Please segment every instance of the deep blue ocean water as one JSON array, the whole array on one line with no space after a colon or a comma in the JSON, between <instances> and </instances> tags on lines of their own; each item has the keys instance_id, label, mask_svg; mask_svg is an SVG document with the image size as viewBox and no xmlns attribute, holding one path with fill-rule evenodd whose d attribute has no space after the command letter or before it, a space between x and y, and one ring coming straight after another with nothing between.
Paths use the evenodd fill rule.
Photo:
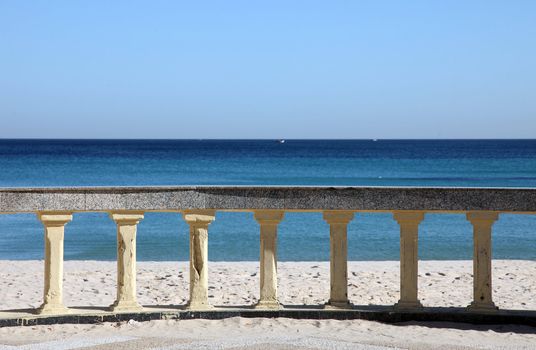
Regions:
<instances>
[{"instance_id":1,"label":"deep blue ocean water","mask_svg":"<svg viewBox=\"0 0 536 350\"><path fill-rule=\"evenodd\" d=\"M160 185L308 185L441 186L536 187L536 140L288 140L282 144L272 140L0 140L0 187ZM279 228L279 259L283 261L329 260L329 228L318 213L287 213ZM209 259L218 261L259 260L259 229L251 213L219 213L209 232ZM472 259L472 231L463 214L428 214L420 229L420 259ZM138 260L188 260L188 227L177 213L147 213L138 230ZM349 229L349 259L354 260L397 260L399 256L399 227L389 214L357 214ZM115 225L105 213L78 213L66 227L65 259L115 260ZM0 220L0 259L43 259L43 228L34 214L1 215ZM493 239L493 258L536 260L536 215L503 214L494 226Z\"/></svg>"}]
</instances>

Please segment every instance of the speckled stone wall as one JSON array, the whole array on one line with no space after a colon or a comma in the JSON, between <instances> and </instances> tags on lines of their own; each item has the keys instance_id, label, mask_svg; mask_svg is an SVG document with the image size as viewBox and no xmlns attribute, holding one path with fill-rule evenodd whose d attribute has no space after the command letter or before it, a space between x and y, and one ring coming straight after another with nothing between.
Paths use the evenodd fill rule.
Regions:
<instances>
[{"instance_id":1,"label":"speckled stone wall","mask_svg":"<svg viewBox=\"0 0 536 350\"><path fill-rule=\"evenodd\" d=\"M157 211L173 211L193 209L246 210L259 209L310 210L314 211L323 210L388 211L399 210L456 211L481 210L511 212L536 212L536 188L437 188L415 187L277 187L197 186L195 187L131 187L89 188L8 188L0 189L0 213L48 211L99 211L122 210Z\"/></svg>"}]
</instances>

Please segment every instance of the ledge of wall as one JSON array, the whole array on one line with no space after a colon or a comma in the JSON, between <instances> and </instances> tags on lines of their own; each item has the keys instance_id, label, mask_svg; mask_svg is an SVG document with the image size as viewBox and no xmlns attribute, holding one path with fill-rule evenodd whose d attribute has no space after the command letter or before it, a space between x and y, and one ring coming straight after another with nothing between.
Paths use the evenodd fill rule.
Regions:
<instances>
[{"instance_id":1,"label":"ledge of wall","mask_svg":"<svg viewBox=\"0 0 536 350\"><path fill-rule=\"evenodd\" d=\"M107 322L117 322L133 320L140 321L146 321L162 319L179 319L183 320L194 319L223 319L233 317L259 317L268 318L281 317L297 319L334 319L343 320L362 319L387 323L393 323L414 321L423 322L457 322L475 324L512 324L532 326L536 326L536 312L530 311L499 310L493 313L483 313L473 312L458 308L424 308L417 311L400 312L389 307L369 307L356 307L351 310L326 310L315 308L293 308L277 310L255 310L250 308L218 309L207 311L167 310L148 310L136 313L115 313L86 309L80 314L75 310L70 315L38 316L22 312L15 312L8 316L0 316L0 327L27 326L58 324L87 324Z\"/></svg>"},{"instance_id":2,"label":"ledge of wall","mask_svg":"<svg viewBox=\"0 0 536 350\"><path fill-rule=\"evenodd\" d=\"M413 210L455 212L477 210L512 212L536 212L536 188L464 188L442 187L305 187L301 186L283 187L261 186L250 187L230 186L185 186L180 187L85 187L51 188L0 188L0 213L12 213L46 211L100 211L123 210L158 211L174 211L190 209L246 210L259 209L308 210L314 211L325 210L387 211L400 210Z\"/></svg>"}]
</instances>

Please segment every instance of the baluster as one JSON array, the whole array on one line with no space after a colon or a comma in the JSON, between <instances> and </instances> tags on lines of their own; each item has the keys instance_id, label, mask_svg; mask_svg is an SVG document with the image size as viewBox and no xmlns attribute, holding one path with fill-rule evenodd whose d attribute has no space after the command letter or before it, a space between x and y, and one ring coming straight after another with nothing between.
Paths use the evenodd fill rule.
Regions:
<instances>
[{"instance_id":1,"label":"baluster","mask_svg":"<svg viewBox=\"0 0 536 350\"><path fill-rule=\"evenodd\" d=\"M183 213L183 217L190 227L190 300L188 304L188 309L200 310L209 309L213 307L208 303L208 225L215 220L215 210L190 210Z\"/></svg>"},{"instance_id":2,"label":"baluster","mask_svg":"<svg viewBox=\"0 0 536 350\"><path fill-rule=\"evenodd\" d=\"M474 252L473 257L473 302L467 307L471 310L478 311L495 311L497 308L492 299L492 256L491 233L493 224L498 218L498 213L494 212L469 212L466 219L471 222L473 229Z\"/></svg>"},{"instance_id":3,"label":"baluster","mask_svg":"<svg viewBox=\"0 0 536 350\"><path fill-rule=\"evenodd\" d=\"M45 232L44 236L45 242L45 258L44 262L45 266L44 281L44 299L43 303L37 312L41 314L61 314L68 313L69 309L64 306L63 301L63 272L64 250L64 228L66 224L72 220L72 213L62 212L39 212L38 217L45 227Z\"/></svg>"},{"instance_id":4,"label":"baluster","mask_svg":"<svg viewBox=\"0 0 536 350\"><path fill-rule=\"evenodd\" d=\"M276 309L280 307L277 292L277 227L284 216L284 211L274 210L264 210L260 211L255 211L254 216L260 227L260 299L255 308L270 309Z\"/></svg>"},{"instance_id":5,"label":"baluster","mask_svg":"<svg viewBox=\"0 0 536 350\"><path fill-rule=\"evenodd\" d=\"M347 228L348 224L354 217L354 213L350 211L324 211L323 216L324 220L330 225L330 298L325 308L351 308L352 306L348 300L348 296L347 247Z\"/></svg>"},{"instance_id":6,"label":"baluster","mask_svg":"<svg viewBox=\"0 0 536 350\"><path fill-rule=\"evenodd\" d=\"M418 298L418 228L420 223L424 218L424 213L420 212L395 212L393 215L400 227L400 300L394 305L398 309L410 309L423 307Z\"/></svg>"},{"instance_id":7,"label":"baluster","mask_svg":"<svg viewBox=\"0 0 536 350\"><path fill-rule=\"evenodd\" d=\"M113 312L134 312L139 311L143 308L137 303L136 286L136 237L137 225L144 217L143 212L111 212L110 217L116 222L117 228L117 295L116 300L110 307Z\"/></svg>"}]
</instances>

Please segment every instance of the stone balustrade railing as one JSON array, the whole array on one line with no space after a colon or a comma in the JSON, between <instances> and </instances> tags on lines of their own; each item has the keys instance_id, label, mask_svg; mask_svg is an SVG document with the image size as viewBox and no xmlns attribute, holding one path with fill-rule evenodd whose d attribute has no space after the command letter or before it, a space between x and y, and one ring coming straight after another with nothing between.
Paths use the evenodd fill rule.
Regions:
<instances>
[{"instance_id":1,"label":"stone balustrade railing","mask_svg":"<svg viewBox=\"0 0 536 350\"><path fill-rule=\"evenodd\" d=\"M180 212L190 227L190 297L187 308L191 310L205 310L211 308L208 299L208 231L217 211L251 211L260 226L260 299L256 307L260 309L280 309L277 290L277 228L286 211L323 212L323 217L330 227L330 298L325 308L346 309L352 307L347 296L347 226L357 212L392 212L400 227L400 301L394 306L395 310L414 310L421 307L418 295L418 228L426 212L444 212L465 213L473 227L474 243L474 299L468 310L492 312L497 309L493 301L491 279L491 233L493 224L501 213L536 214L536 189L510 188L449 188L361 187L204 187L125 187L103 188L32 188L0 189L0 213L36 213L45 227L45 258L44 301L38 312L44 315L59 315L68 313L62 299L64 226L71 221L73 212L108 212L117 225L117 297L110 309L115 312L137 312L142 310L136 299L136 227L146 212Z\"/></svg>"}]
</instances>

